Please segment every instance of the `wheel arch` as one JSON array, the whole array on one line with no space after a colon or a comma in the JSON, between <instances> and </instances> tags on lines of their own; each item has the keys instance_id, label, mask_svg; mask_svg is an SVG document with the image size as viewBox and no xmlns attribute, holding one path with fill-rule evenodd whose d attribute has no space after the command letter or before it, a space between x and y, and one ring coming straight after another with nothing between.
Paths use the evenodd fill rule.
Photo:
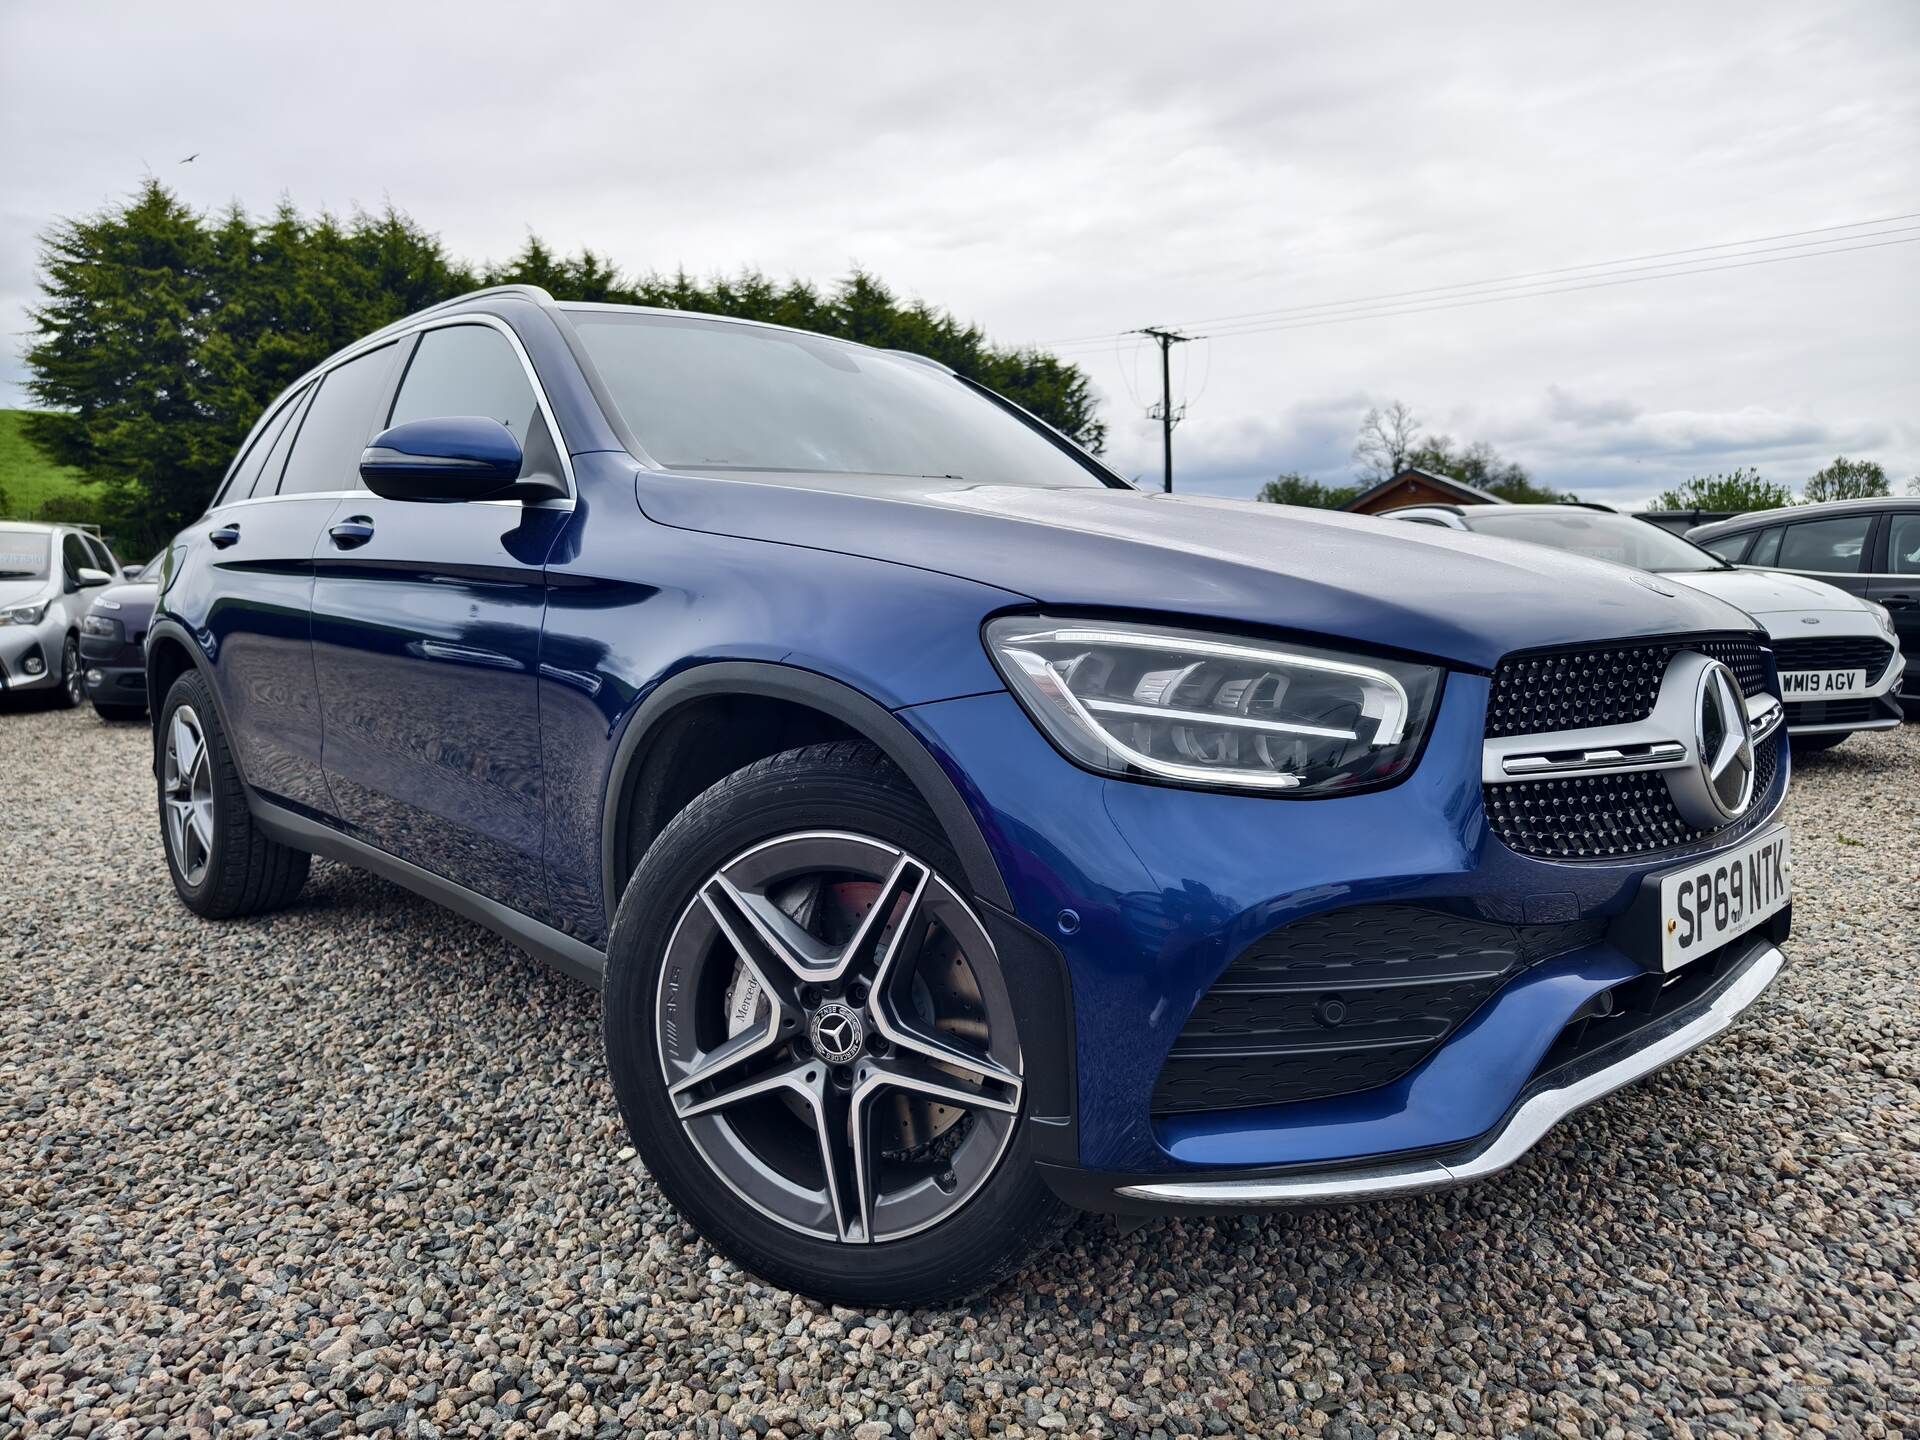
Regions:
<instances>
[{"instance_id":1,"label":"wheel arch","mask_svg":"<svg viewBox=\"0 0 1920 1440\"><path fill-rule=\"evenodd\" d=\"M232 735L211 664L186 627L176 620L157 617L149 627L145 655L150 724L155 738L156 766L158 762L158 736L167 695L180 676L191 669L198 669L205 679L214 704L215 716L223 734ZM237 750L232 750L233 763L245 785L246 777Z\"/></svg>"},{"instance_id":2,"label":"wheel arch","mask_svg":"<svg viewBox=\"0 0 1920 1440\"><path fill-rule=\"evenodd\" d=\"M621 890L647 844L687 802L714 781L756 759L823 739L860 739L871 743L897 765L932 811L958 857L967 886L979 898L1005 911L1012 903L992 851L953 780L923 744L890 711L856 689L818 673L768 662L712 661L681 672L656 687L628 719L615 752L603 806L601 844L603 891L609 932ZM703 750L706 764L685 764ZM721 721L719 732L701 722Z\"/></svg>"}]
</instances>

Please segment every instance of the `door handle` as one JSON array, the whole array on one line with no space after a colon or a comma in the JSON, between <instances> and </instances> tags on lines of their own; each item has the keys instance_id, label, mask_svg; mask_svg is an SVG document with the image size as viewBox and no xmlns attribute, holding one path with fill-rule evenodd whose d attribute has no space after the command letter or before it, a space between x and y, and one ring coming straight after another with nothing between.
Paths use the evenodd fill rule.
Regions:
<instances>
[{"instance_id":1,"label":"door handle","mask_svg":"<svg viewBox=\"0 0 1920 1440\"><path fill-rule=\"evenodd\" d=\"M330 528L329 534L336 548L347 549L356 548L365 544L374 536L374 524L369 516L353 516Z\"/></svg>"},{"instance_id":2,"label":"door handle","mask_svg":"<svg viewBox=\"0 0 1920 1440\"><path fill-rule=\"evenodd\" d=\"M1915 596L1899 593L1880 597L1880 603L1890 610L1905 609L1920 607L1920 600L1916 600Z\"/></svg>"},{"instance_id":3,"label":"door handle","mask_svg":"<svg viewBox=\"0 0 1920 1440\"><path fill-rule=\"evenodd\" d=\"M230 523L210 532L207 538L216 548L224 549L237 543L240 538L240 526L236 523Z\"/></svg>"}]
</instances>

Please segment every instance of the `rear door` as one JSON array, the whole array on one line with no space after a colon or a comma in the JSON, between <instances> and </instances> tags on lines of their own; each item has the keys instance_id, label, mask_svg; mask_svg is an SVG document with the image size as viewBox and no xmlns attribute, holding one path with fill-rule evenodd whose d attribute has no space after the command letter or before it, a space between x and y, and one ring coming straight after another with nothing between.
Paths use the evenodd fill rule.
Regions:
<instances>
[{"instance_id":1,"label":"rear door","mask_svg":"<svg viewBox=\"0 0 1920 1440\"><path fill-rule=\"evenodd\" d=\"M338 365L271 415L231 475L215 507L191 532L194 545L206 547L207 564L183 565L167 606L202 632L234 750L247 781L267 798L311 812L333 813L321 763L322 714L313 668L310 613L314 549L336 505L344 482L324 461L353 436L355 458L389 385L397 348L389 345Z\"/></svg>"},{"instance_id":2,"label":"rear door","mask_svg":"<svg viewBox=\"0 0 1920 1440\"><path fill-rule=\"evenodd\" d=\"M1920 507L1892 511L1885 516L1878 566L1880 572L1872 577L1868 597L1886 607L1893 617L1907 666L1901 692L1905 698L1920 700Z\"/></svg>"},{"instance_id":3,"label":"rear door","mask_svg":"<svg viewBox=\"0 0 1920 1440\"><path fill-rule=\"evenodd\" d=\"M314 657L325 718L325 767L341 819L360 839L530 915L545 914L541 769L537 674L545 597L544 561L555 537L571 517L571 503L480 502L441 504L384 500L362 489L340 504L319 548L313 601ZM529 456L526 473L562 471L523 352L505 329L470 320L424 330L412 350L390 412L374 427L448 416L489 416L509 426Z\"/></svg>"}]
</instances>

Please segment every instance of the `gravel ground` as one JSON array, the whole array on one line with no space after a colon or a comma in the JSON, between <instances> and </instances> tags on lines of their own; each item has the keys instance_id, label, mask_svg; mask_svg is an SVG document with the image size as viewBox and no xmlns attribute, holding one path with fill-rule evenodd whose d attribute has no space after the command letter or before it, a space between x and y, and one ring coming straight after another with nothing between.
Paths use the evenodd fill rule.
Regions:
<instances>
[{"instance_id":1,"label":"gravel ground","mask_svg":"<svg viewBox=\"0 0 1920 1440\"><path fill-rule=\"evenodd\" d=\"M1157 1224L1127 1235L1090 1220L1025 1278L965 1309L869 1315L822 1308L742 1276L674 1219L625 1144L599 1057L596 1001L481 930L375 879L322 863L296 911L222 926L196 922L173 900L159 853L141 728L18 708L0 713L6 820L0 862L0 1435L399 1434L983 1435L1896 1434L1920 1429L1920 985L1920 728L1861 738L1799 767L1794 787L1799 923L1789 970L1755 1016L1706 1050L1565 1125L1506 1177L1449 1195L1298 1216Z\"/></svg>"}]
</instances>

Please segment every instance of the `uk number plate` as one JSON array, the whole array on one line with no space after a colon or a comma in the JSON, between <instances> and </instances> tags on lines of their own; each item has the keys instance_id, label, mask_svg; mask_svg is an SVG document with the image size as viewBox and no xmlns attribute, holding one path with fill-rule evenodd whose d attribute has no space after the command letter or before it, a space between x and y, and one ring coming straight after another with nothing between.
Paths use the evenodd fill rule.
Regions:
<instances>
[{"instance_id":1,"label":"uk number plate","mask_svg":"<svg viewBox=\"0 0 1920 1440\"><path fill-rule=\"evenodd\" d=\"M1863 694L1868 687L1868 675L1865 669L1841 670L1787 671L1780 674L1782 693L1786 699L1827 698Z\"/></svg>"},{"instance_id":2,"label":"uk number plate","mask_svg":"<svg viewBox=\"0 0 1920 1440\"><path fill-rule=\"evenodd\" d=\"M1789 834L1785 827L1776 827L1734 849L1660 878L1663 970L1671 972L1714 949L1784 908L1791 900Z\"/></svg>"}]
</instances>

